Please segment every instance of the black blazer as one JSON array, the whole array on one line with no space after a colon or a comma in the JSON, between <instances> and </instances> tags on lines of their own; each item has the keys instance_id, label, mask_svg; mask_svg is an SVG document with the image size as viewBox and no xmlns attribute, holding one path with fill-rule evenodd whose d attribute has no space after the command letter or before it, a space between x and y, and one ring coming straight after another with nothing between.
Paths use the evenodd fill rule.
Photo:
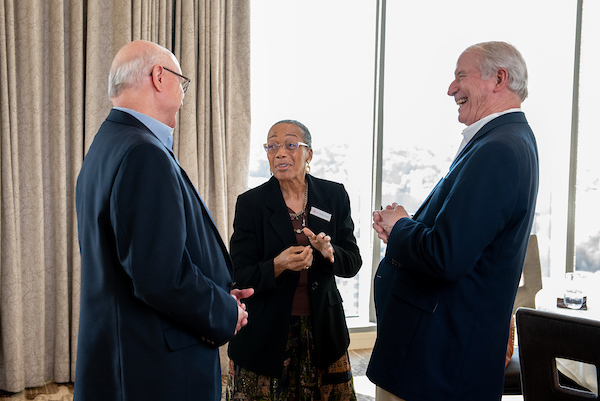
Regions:
<instances>
[{"instance_id":1,"label":"black blazer","mask_svg":"<svg viewBox=\"0 0 600 401\"><path fill-rule=\"evenodd\" d=\"M237 321L237 304L229 294L233 270L231 261L209 213L184 171L166 148L141 122L127 113L113 109L97 134L86 156L77 182L76 201L81 257L81 302L74 400L78 401L101 400L221 400L220 365L218 347L233 337Z\"/></svg>"},{"instance_id":2,"label":"black blazer","mask_svg":"<svg viewBox=\"0 0 600 401\"><path fill-rule=\"evenodd\" d=\"M285 203L277 179L271 178L268 182L239 196L237 201L233 232L230 248L234 265L236 286L240 288L253 287L256 293L247 300L249 322L229 344L229 355L235 363L253 372L279 378L282 371L293 297L299 278L299 272L286 271L275 279L273 259L286 248L296 244L296 239ZM307 209L308 213L307 226L315 233L324 232L330 236L335 252L335 261L333 265L318 252L314 252L313 266L308 270L317 359L318 366L325 367L339 359L347 350L349 339L341 297L335 282L335 276L352 277L357 274L362 262L353 232L354 226L351 215L349 198L342 184L320 179L307 175L308 191ZM331 214L330 222L310 213L312 207Z\"/></svg>"}]
</instances>

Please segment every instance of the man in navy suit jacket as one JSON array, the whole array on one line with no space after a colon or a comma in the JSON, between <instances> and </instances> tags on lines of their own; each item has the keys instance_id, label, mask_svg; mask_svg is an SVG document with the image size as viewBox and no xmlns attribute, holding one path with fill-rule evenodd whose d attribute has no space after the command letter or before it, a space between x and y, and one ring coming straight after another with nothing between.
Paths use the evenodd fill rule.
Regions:
<instances>
[{"instance_id":1,"label":"man in navy suit jacket","mask_svg":"<svg viewBox=\"0 0 600 401\"><path fill-rule=\"evenodd\" d=\"M447 91L459 106L459 121L468 126L463 133L465 140L447 175L442 179L412 218L401 205L394 204L374 213L374 229L387 246L385 258L381 262L374 282L378 325L378 334L367 375L377 386L377 400L435 401L498 401L502 394L505 360L512 307L520 278L534 214L538 183L538 154L534 136L520 107L527 94L527 70L523 58L513 46L502 42L488 42L472 46L463 52L458 61L454 80Z\"/></svg>"},{"instance_id":2,"label":"man in navy suit jacket","mask_svg":"<svg viewBox=\"0 0 600 401\"><path fill-rule=\"evenodd\" d=\"M252 290L232 290L232 263L215 225L201 198L171 152L172 132L189 80L181 75L178 61L169 50L150 42L134 41L123 47L115 56L109 79L109 94L114 107L96 135L83 164L77 183L76 201L81 257L81 303L74 399L78 401L101 400L219 400L221 396L221 379L218 347L230 340L239 329L247 323L247 314L240 300L252 294Z\"/></svg>"}]
</instances>

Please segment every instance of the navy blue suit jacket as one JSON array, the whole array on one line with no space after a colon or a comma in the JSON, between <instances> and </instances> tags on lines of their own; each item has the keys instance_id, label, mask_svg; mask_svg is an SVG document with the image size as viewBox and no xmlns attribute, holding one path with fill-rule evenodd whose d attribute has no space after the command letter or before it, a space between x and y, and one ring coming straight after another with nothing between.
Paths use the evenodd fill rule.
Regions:
<instances>
[{"instance_id":1,"label":"navy blue suit jacket","mask_svg":"<svg viewBox=\"0 0 600 401\"><path fill-rule=\"evenodd\" d=\"M125 112L112 110L98 132L86 156L77 182L76 201L81 259L81 302L74 400L220 400L221 383L218 347L233 338L237 320L237 304L229 294L232 281L232 263L212 219L195 189L169 150L137 119Z\"/></svg>"},{"instance_id":2,"label":"navy blue suit jacket","mask_svg":"<svg viewBox=\"0 0 600 401\"><path fill-rule=\"evenodd\" d=\"M236 286L242 288L253 287L256 293L246 301L249 318L248 324L229 344L229 355L234 362L253 372L279 378L282 372L288 335L293 298L299 279L299 272L286 271L275 279L273 259L288 247L297 244L292 224L278 181L273 176L268 182L239 196L237 201L233 234L230 247L235 269ZM331 236L331 243L335 251L333 264L317 251L313 253L313 263L308 272L309 288L314 329L317 365L325 368L344 355L350 341L341 296L336 285L335 277L353 277L359 271L362 261L354 234L354 224L351 217L349 197L342 184L320 179L307 174L308 191L307 212L307 227L317 234L323 232ZM329 221L310 213L312 206L330 214Z\"/></svg>"},{"instance_id":3,"label":"navy blue suit jacket","mask_svg":"<svg viewBox=\"0 0 600 401\"><path fill-rule=\"evenodd\" d=\"M499 400L502 392L506 351L512 307L519 282L533 219L538 185L538 157L535 139L523 113L515 112L495 118L483 127L460 153L448 172L413 217L399 220L390 234L385 257L381 262L374 282L378 324L378 335L367 375L378 386L408 401Z\"/></svg>"}]
</instances>

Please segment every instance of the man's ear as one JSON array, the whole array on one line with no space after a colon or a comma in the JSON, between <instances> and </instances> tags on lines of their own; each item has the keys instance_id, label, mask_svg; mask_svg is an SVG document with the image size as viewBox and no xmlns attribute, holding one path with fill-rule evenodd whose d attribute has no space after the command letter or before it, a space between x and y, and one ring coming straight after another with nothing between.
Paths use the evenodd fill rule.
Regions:
<instances>
[{"instance_id":1,"label":"man's ear","mask_svg":"<svg viewBox=\"0 0 600 401\"><path fill-rule=\"evenodd\" d=\"M496 81L495 83L494 92L496 92L508 86L508 73L506 69L505 68L501 68L497 70L495 77Z\"/></svg>"},{"instance_id":2,"label":"man's ear","mask_svg":"<svg viewBox=\"0 0 600 401\"><path fill-rule=\"evenodd\" d=\"M152 79L153 86L154 86L156 90L160 92L164 90L163 82L162 82L164 71L164 70L161 65L155 65L150 75L151 75Z\"/></svg>"}]
</instances>

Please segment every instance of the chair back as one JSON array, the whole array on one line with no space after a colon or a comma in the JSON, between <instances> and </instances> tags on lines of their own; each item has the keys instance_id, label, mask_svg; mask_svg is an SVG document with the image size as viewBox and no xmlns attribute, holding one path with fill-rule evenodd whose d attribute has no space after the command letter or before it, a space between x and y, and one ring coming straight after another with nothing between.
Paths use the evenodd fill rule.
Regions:
<instances>
[{"instance_id":1,"label":"chair back","mask_svg":"<svg viewBox=\"0 0 600 401\"><path fill-rule=\"evenodd\" d=\"M598 374L600 366L600 321L535 310L527 308L519 308L516 313L516 322L519 341L518 351L520 355L521 373L524 401L569 401L598 399L597 395L593 393L576 389L562 385L560 381L556 358L562 358L594 365L596 369L596 381L599 381Z\"/></svg>"},{"instance_id":2,"label":"chair back","mask_svg":"<svg viewBox=\"0 0 600 401\"><path fill-rule=\"evenodd\" d=\"M519 307L524 307L535 308L535 296L542 287L540 257L537 236L533 234L530 236L519 287L518 287L513 308L513 316ZM503 392L504 395L522 395L521 380L521 373L519 355L517 351L518 347L516 347L505 370L505 376ZM508 345L511 347L512 343Z\"/></svg>"},{"instance_id":3,"label":"chair back","mask_svg":"<svg viewBox=\"0 0 600 401\"><path fill-rule=\"evenodd\" d=\"M536 234L532 234L529 239L521 279L520 285L517 291L513 308L513 316L519 307L535 308L535 296L542 288L541 267L538 242Z\"/></svg>"}]
</instances>

